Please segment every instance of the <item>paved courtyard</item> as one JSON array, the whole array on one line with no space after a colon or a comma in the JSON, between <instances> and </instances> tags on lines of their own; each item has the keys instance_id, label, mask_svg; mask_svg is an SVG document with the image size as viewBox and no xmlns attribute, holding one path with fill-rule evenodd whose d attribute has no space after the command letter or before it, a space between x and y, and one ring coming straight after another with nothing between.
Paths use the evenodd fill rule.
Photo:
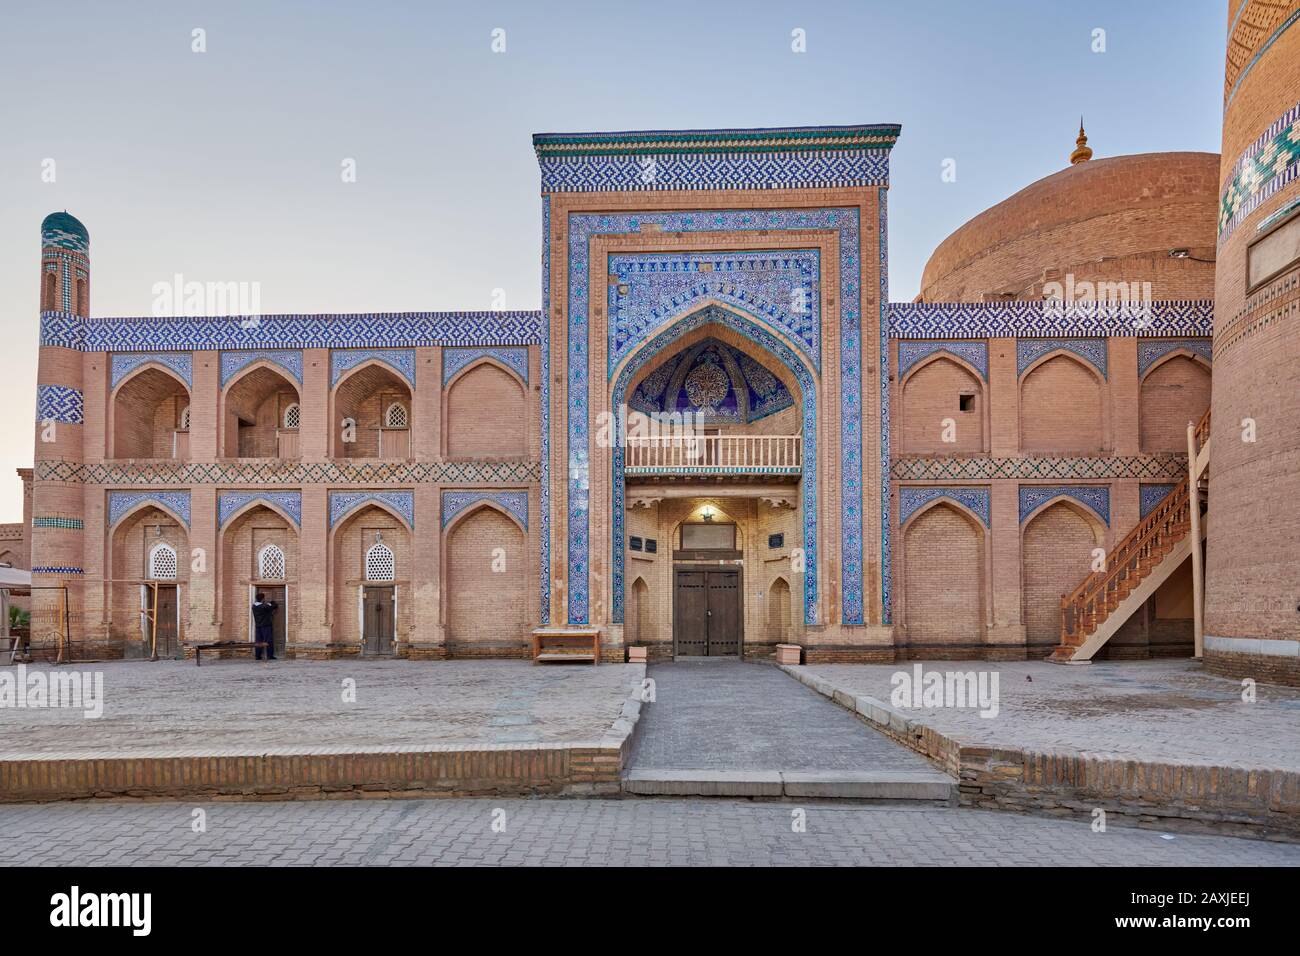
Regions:
<instances>
[{"instance_id":1,"label":"paved courtyard","mask_svg":"<svg viewBox=\"0 0 1300 956\"><path fill-rule=\"evenodd\" d=\"M64 756L156 756L183 751L230 754L300 753L306 748L359 752L399 746L552 743L597 740L609 730L644 671L644 665L536 666L524 661L352 661L260 663L235 659L196 665L177 661L108 663L58 669L103 673L104 716L88 720L79 709L0 707L0 759ZM355 701L344 697L354 681Z\"/></svg>"},{"instance_id":2,"label":"paved courtyard","mask_svg":"<svg viewBox=\"0 0 1300 956\"><path fill-rule=\"evenodd\" d=\"M1173 834L1170 840L1157 831L1116 827L1095 834L1087 823L965 809L769 803L722 800L500 800L444 799L434 800L186 804L182 803L74 804L0 807L0 865L692 865L966 865L1300 866L1300 846L1225 837ZM796 812L805 813L806 832L792 831ZM202 809L205 832L194 833L195 809ZM504 822L504 832L493 832L493 820Z\"/></svg>"},{"instance_id":3,"label":"paved courtyard","mask_svg":"<svg viewBox=\"0 0 1300 956\"><path fill-rule=\"evenodd\" d=\"M650 665L646 675L654 681L655 701L644 705L629 766L637 770L909 771L933 769L927 760L869 728L863 721L770 665L707 659Z\"/></svg>"},{"instance_id":4,"label":"paved courtyard","mask_svg":"<svg viewBox=\"0 0 1300 956\"><path fill-rule=\"evenodd\" d=\"M1085 666L1064 666L1045 663L922 662L923 672L972 671L999 674L999 712L988 719L972 708L905 708L908 716L966 745L994 745L1046 752L1073 752L1126 759L1267 769L1300 770L1300 690L1258 683L1255 703L1243 703L1241 682L1204 673L1195 661L1170 661L1096 663ZM914 663L887 665L811 665L806 670L854 696L871 696L889 705L894 673L913 673Z\"/></svg>"}]
</instances>

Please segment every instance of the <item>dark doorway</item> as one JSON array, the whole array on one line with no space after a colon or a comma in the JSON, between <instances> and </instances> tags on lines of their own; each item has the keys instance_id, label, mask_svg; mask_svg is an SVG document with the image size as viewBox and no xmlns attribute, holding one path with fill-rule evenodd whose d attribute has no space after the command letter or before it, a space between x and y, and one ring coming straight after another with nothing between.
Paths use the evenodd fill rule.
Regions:
<instances>
[{"instance_id":1,"label":"dark doorway","mask_svg":"<svg viewBox=\"0 0 1300 956\"><path fill-rule=\"evenodd\" d=\"M147 588L152 606L150 611L156 625L146 621L146 627L156 627L156 653L159 658L177 658L180 653L178 634L178 605L177 588L174 584ZM146 656L153 642L153 636L148 631L145 636Z\"/></svg>"},{"instance_id":2,"label":"dark doorway","mask_svg":"<svg viewBox=\"0 0 1300 956\"><path fill-rule=\"evenodd\" d=\"M739 569L712 569L676 568L675 573L674 604L674 627L675 655L683 657L699 657L740 656L742 640L741 589Z\"/></svg>"},{"instance_id":3,"label":"dark doorway","mask_svg":"<svg viewBox=\"0 0 1300 956\"><path fill-rule=\"evenodd\" d=\"M279 658L284 658L286 654L287 634L287 621L286 586L264 586L260 585L255 588L255 593L262 593L268 602L273 602L278 606L273 616L272 630L275 656Z\"/></svg>"},{"instance_id":4,"label":"dark doorway","mask_svg":"<svg viewBox=\"0 0 1300 956\"><path fill-rule=\"evenodd\" d=\"M364 591L363 618L363 653L368 656L389 656L393 652L395 599L393 586L365 586Z\"/></svg>"}]
</instances>

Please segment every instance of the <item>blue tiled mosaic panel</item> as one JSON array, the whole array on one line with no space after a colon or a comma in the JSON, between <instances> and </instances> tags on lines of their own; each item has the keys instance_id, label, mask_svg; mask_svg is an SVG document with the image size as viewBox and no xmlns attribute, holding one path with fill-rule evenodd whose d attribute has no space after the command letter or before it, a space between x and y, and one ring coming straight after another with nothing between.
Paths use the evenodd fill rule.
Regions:
<instances>
[{"instance_id":1,"label":"blue tiled mosaic panel","mask_svg":"<svg viewBox=\"0 0 1300 956\"><path fill-rule=\"evenodd\" d=\"M1023 485L1019 487L1019 521L1023 523L1029 515L1041 506L1056 498L1069 497L1084 505L1109 525L1110 519L1110 491L1107 485L1057 485L1053 486Z\"/></svg>"},{"instance_id":2,"label":"blue tiled mosaic panel","mask_svg":"<svg viewBox=\"0 0 1300 956\"><path fill-rule=\"evenodd\" d=\"M495 312L430 312L318 315L268 315L252 317L144 317L88 319L73 315L65 304L64 312L43 312L41 318L41 344L86 351L153 351L163 342L172 350L230 350L449 346L466 345L527 345L539 342L541 314L535 311Z\"/></svg>"},{"instance_id":3,"label":"blue tiled mosaic panel","mask_svg":"<svg viewBox=\"0 0 1300 956\"><path fill-rule=\"evenodd\" d=\"M1107 344L1106 339L1073 338L1038 339L1034 338L1022 338L1016 340L1017 374L1022 376L1030 365L1049 353L1060 350L1069 352L1079 357L1097 370L1103 378L1107 378L1108 366Z\"/></svg>"},{"instance_id":4,"label":"blue tiled mosaic panel","mask_svg":"<svg viewBox=\"0 0 1300 956\"><path fill-rule=\"evenodd\" d=\"M703 422L749 423L793 406L794 398L779 378L760 363L739 350L711 337L674 355L643 379L628 402L629 407L649 415L665 413L683 413L703 416Z\"/></svg>"},{"instance_id":5,"label":"blue tiled mosaic panel","mask_svg":"<svg viewBox=\"0 0 1300 956\"><path fill-rule=\"evenodd\" d=\"M826 208L806 210L701 210L685 212L633 214L571 214L569 218L568 277L569 296L567 397L570 407L567 447L568 499L568 594L569 624L586 624L589 616L589 431L588 320L590 296L589 240L593 235L637 233L643 225L655 225L666 232L835 229L839 238L841 342L840 354L841 498L844 505L841 545L842 602L846 623L860 623L863 580L861 526L862 463L861 458L861 314L859 217L857 208ZM622 615L622 579L614 581L614 614ZM887 328L881 327L882 368L887 369Z\"/></svg>"},{"instance_id":6,"label":"blue tiled mosaic panel","mask_svg":"<svg viewBox=\"0 0 1300 956\"><path fill-rule=\"evenodd\" d=\"M412 530L415 526L414 495L412 491L377 491L330 491L329 496L329 524L332 528L348 515L370 502L377 502L387 506L398 513Z\"/></svg>"},{"instance_id":7,"label":"blue tiled mosaic panel","mask_svg":"<svg viewBox=\"0 0 1300 956\"><path fill-rule=\"evenodd\" d=\"M181 519L187 528L191 525L190 491L158 491L109 491L108 496L108 524L111 529L122 517L142 503L149 503L169 511Z\"/></svg>"},{"instance_id":8,"label":"blue tiled mosaic panel","mask_svg":"<svg viewBox=\"0 0 1300 956\"><path fill-rule=\"evenodd\" d=\"M441 523L444 529L459 514L481 502L488 501L495 503L517 519L526 531L528 527L528 493L524 491L499 491L455 491L443 492L441 507L442 514Z\"/></svg>"},{"instance_id":9,"label":"blue tiled mosaic panel","mask_svg":"<svg viewBox=\"0 0 1300 956\"><path fill-rule=\"evenodd\" d=\"M232 516L252 502L259 502L271 505L288 516L294 525L301 527L301 493L297 491L224 491L218 493L218 526L223 528Z\"/></svg>"},{"instance_id":10,"label":"blue tiled mosaic panel","mask_svg":"<svg viewBox=\"0 0 1300 956\"><path fill-rule=\"evenodd\" d=\"M79 575L84 574L84 570L78 567L64 566L38 566L31 569L31 573L36 574L71 575Z\"/></svg>"},{"instance_id":11,"label":"blue tiled mosaic panel","mask_svg":"<svg viewBox=\"0 0 1300 956\"><path fill-rule=\"evenodd\" d=\"M1183 349L1200 356L1207 362L1212 362L1212 339L1165 339L1143 340L1138 343L1138 367L1139 377L1144 376L1149 369L1160 359L1171 352Z\"/></svg>"},{"instance_id":12,"label":"blue tiled mosaic panel","mask_svg":"<svg viewBox=\"0 0 1300 956\"><path fill-rule=\"evenodd\" d=\"M756 322L720 307L711 306L685 317L658 334L632 358L616 379L612 397L615 409L622 408L628 386L639 370L677 339L709 323L718 323L739 333L771 353L795 375L803 395L802 432L804 470L801 482L805 568L803 601L806 623L815 624L817 607L817 495L816 392L812 374L790 347ZM612 501L611 546L613 593L612 621L622 623L623 616L625 492L624 479L624 448L617 442L612 452ZM571 522L570 550L575 545ZM585 518L581 532L586 533ZM582 581L586 581L584 565Z\"/></svg>"},{"instance_id":13,"label":"blue tiled mosaic panel","mask_svg":"<svg viewBox=\"0 0 1300 956\"><path fill-rule=\"evenodd\" d=\"M1144 518L1162 502L1177 485L1173 483L1158 483L1154 484L1140 484L1140 518Z\"/></svg>"},{"instance_id":14,"label":"blue tiled mosaic panel","mask_svg":"<svg viewBox=\"0 0 1300 956\"><path fill-rule=\"evenodd\" d=\"M524 383L528 384L528 347L489 346L448 348L443 350L443 382L444 386L462 370L482 358L492 358L518 374Z\"/></svg>"},{"instance_id":15,"label":"blue tiled mosaic panel","mask_svg":"<svg viewBox=\"0 0 1300 956\"><path fill-rule=\"evenodd\" d=\"M1244 220L1266 200L1300 176L1300 104L1296 104L1273 123L1234 163L1229 181L1220 200L1218 243L1222 244Z\"/></svg>"},{"instance_id":16,"label":"blue tiled mosaic panel","mask_svg":"<svg viewBox=\"0 0 1300 956\"><path fill-rule=\"evenodd\" d=\"M192 354L188 352L136 352L111 355L111 370L110 379L112 388L116 388L121 381L141 366L151 363L160 365L174 372L191 388L193 387L192 364Z\"/></svg>"},{"instance_id":17,"label":"blue tiled mosaic panel","mask_svg":"<svg viewBox=\"0 0 1300 956\"><path fill-rule=\"evenodd\" d=\"M631 156L541 156L541 191L545 194L563 192L813 188L827 188L884 185L888 183L889 149L865 149L820 153L803 152L747 154L684 153Z\"/></svg>"},{"instance_id":18,"label":"blue tiled mosaic panel","mask_svg":"<svg viewBox=\"0 0 1300 956\"><path fill-rule=\"evenodd\" d=\"M51 421L69 424L84 424L84 405L83 394L80 390L70 387L54 385L38 385L37 390L36 417L37 422Z\"/></svg>"},{"instance_id":19,"label":"blue tiled mosaic panel","mask_svg":"<svg viewBox=\"0 0 1300 956\"><path fill-rule=\"evenodd\" d=\"M912 515L931 502L941 498L948 498L961 504L977 515L986 528L990 525L990 490L986 487L910 487L906 486L899 489L899 527L905 525Z\"/></svg>"},{"instance_id":20,"label":"blue tiled mosaic panel","mask_svg":"<svg viewBox=\"0 0 1300 956\"><path fill-rule=\"evenodd\" d=\"M269 350L225 351L220 354L220 384L224 388L232 378L244 369L258 361L267 361L281 368L301 386L303 382L303 354L301 350L274 349Z\"/></svg>"},{"instance_id":21,"label":"blue tiled mosaic panel","mask_svg":"<svg viewBox=\"0 0 1300 956\"><path fill-rule=\"evenodd\" d=\"M345 373L370 360L378 360L405 379L411 387L415 388L416 366L415 353L413 349L357 349L353 350L336 350L331 353L331 387L337 384Z\"/></svg>"},{"instance_id":22,"label":"blue tiled mosaic panel","mask_svg":"<svg viewBox=\"0 0 1300 956\"><path fill-rule=\"evenodd\" d=\"M898 380L902 380L912 367L935 353L945 353L958 357L976 369L986 381L988 376L988 345L986 341L946 341L924 340L900 340L898 345L899 357Z\"/></svg>"},{"instance_id":23,"label":"blue tiled mosaic panel","mask_svg":"<svg viewBox=\"0 0 1300 956\"><path fill-rule=\"evenodd\" d=\"M1131 337L1210 336L1213 324L1213 300L1170 300L1151 302L1151 316L1140 327L1128 320L1075 314L1066 310L1046 308L1042 301L1022 301L975 303L889 303L890 334L896 338L965 338L1087 336Z\"/></svg>"},{"instance_id":24,"label":"blue tiled mosaic panel","mask_svg":"<svg viewBox=\"0 0 1300 956\"><path fill-rule=\"evenodd\" d=\"M542 310L537 324L540 341L540 422L541 438L540 461L541 473L539 493L540 528L539 598L541 624L549 624L551 611L550 490L549 454L550 448L550 339L549 328L551 271L550 266L550 242L551 205L549 197L544 197L542 203Z\"/></svg>"},{"instance_id":25,"label":"blue tiled mosaic panel","mask_svg":"<svg viewBox=\"0 0 1300 956\"><path fill-rule=\"evenodd\" d=\"M890 359L889 340L891 332L888 298L888 236L887 189L882 189L878 196L879 310L880 341L879 345L880 417L879 425L880 443L880 505L882 622L889 625L892 620L892 596L891 513L890 484L884 477L888 474L890 455ZM860 596L856 617L845 615L845 623L864 623L865 610ZM861 547L861 517L858 516L859 554Z\"/></svg>"},{"instance_id":26,"label":"blue tiled mosaic panel","mask_svg":"<svg viewBox=\"0 0 1300 956\"><path fill-rule=\"evenodd\" d=\"M781 330L803 349L816 369L821 368L820 253L816 249L769 252L634 254L609 256L609 336L608 373L612 376L615 368L638 343L666 321L705 299L715 299L733 305Z\"/></svg>"}]
</instances>

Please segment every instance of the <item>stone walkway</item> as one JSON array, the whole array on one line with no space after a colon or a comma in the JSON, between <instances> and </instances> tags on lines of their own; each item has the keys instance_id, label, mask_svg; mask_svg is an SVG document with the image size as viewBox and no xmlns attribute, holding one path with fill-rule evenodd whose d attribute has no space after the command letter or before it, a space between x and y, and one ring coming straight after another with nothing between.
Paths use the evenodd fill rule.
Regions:
<instances>
[{"instance_id":1,"label":"stone walkway","mask_svg":"<svg viewBox=\"0 0 1300 956\"><path fill-rule=\"evenodd\" d=\"M1072 752L1130 760L1300 771L1300 690L1258 683L1255 703L1243 703L1241 682L1207 674L1193 661L1176 661L1096 663L1084 666L1066 666L1044 663L922 662L923 673L952 671L998 673L999 705L996 717L983 718L975 708L904 708L906 716L966 745L1004 747L1043 752ZM888 665L816 665L800 668L853 696L871 696L889 705L893 674L914 672L915 663Z\"/></svg>"},{"instance_id":2,"label":"stone walkway","mask_svg":"<svg viewBox=\"0 0 1300 956\"><path fill-rule=\"evenodd\" d=\"M357 752L393 747L549 743L598 740L608 732L642 674L644 665L536 666L524 661L351 661L258 663L246 659L206 663L200 668L186 661L120 662L57 668L31 666L26 673L102 672L104 716L89 720L80 709L0 707L0 759L109 755L119 757L154 756L185 751L218 754L299 753L304 749ZM349 688L355 689L355 701L344 699Z\"/></svg>"},{"instance_id":3,"label":"stone walkway","mask_svg":"<svg viewBox=\"0 0 1300 956\"><path fill-rule=\"evenodd\" d=\"M0 807L0 865L159 866L495 865L625 865L1094 866L1300 866L1300 846L1226 837L1173 834L1113 826L1095 834L1088 823L965 809L748 802L723 799L521 800L438 799L432 800L188 804L184 803L72 804ZM805 812L806 832L792 832L796 812ZM194 833L195 809L202 809L205 832ZM493 832L493 819L505 822L505 832Z\"/></svg>"},{"instance_id":4,"label":"stone walkway","mask_svg":"<svg viewBox=\"0 0 1300 956\"><path fill-rule=\"evenodd\" d=\"M785 771L931 771L930 762L869 728L863 721L784 674L774 666L727 660L704 660L650 665L647 676L654 681L655 702L644 704L629 766L634 770Z\"/></svg>"}]
</instances>

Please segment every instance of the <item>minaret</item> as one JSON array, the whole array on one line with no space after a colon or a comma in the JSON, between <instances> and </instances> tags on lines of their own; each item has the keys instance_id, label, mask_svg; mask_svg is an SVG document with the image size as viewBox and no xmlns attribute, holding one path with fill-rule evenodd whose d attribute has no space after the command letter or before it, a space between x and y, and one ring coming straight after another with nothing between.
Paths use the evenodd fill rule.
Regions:
<instances>
[{"instance_id":1,"label":"minaret","mask_svg":"<svg viewBox=\"0 0 1300 956\"><path fill-rule=\"evenodd\" d=\"M1076 147L1070 155L1070 161L1071 165L1077 165L1091 159L1093 152L1091 148L1087 146L1087 138L1084 128L1082 115L1081 118L1079 132L1076 141Z\"/></svg>"},{"instance_id":2,"label":"minaret","mask_svg":"<svg viewBox=\"0 0 1300 956\"><path fill-rule=\"evenodd\" d=\"M78 472L83 462L84 401L82 340L84 319L89 315L89 234L82 223L64 211L48 215L41 225L40 292L41 318L37 384L31 538L33 586L69 585L68 608L80 608L84 565L84 478ZM34 647L56 643L64 595L56 590L33 590L32 640Z\"/></svg>"}]
</instances>

